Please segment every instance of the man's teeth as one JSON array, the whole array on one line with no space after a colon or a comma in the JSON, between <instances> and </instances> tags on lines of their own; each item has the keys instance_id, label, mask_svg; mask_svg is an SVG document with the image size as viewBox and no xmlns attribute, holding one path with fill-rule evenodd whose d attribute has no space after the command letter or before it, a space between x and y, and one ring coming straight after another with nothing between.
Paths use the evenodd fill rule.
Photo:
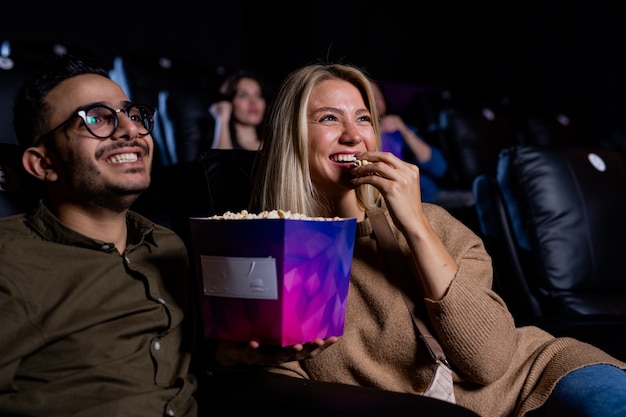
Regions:
<instances>
[{"instance_id":1,"label":"man's teeth","mask_svg":"<svg viewBox=\"0 0 626 417\"><path fill-rule=\"evenodd\" d=\"M113 163L121 163L134 162L138 160L137 154L135 153L126 153L124 154L119 154L115 155L108 159L108 162Z\"/></svg>"}]
</instances>

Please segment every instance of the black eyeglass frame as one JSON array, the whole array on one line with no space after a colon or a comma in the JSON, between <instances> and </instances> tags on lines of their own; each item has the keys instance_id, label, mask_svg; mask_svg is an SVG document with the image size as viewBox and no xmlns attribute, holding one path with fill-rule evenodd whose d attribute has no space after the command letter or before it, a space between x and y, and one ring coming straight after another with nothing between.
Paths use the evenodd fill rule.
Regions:
<instances>
[{"instance_id":1,"label":"black eyeglass frame","mask_svg":"<svg viewBox=\"0 0 626 417\"><path fill-rule=\"evenodd\" d=\"M75 110L70 117L45 134L41 135L33 144L35 147L51 136L58 130L67 125L77 117L80 118L83 124L90 134L99 139L104 139L112 136L119 126L119 120L117 116L118 113L123 112L128 117L130 117L130 110L134 108L145 109L151 117L149 127L146 127L147 131L146 133L140 133L139 136L144 136L151 133L154 127L154 116L157 110L153 107L148 105L133 103L129 102L124 108L118 109L114 109L106 105L98 103L94 103L82 106ZM114 126L111 132L107 135L99 135L94 133L87 122L87 114L92 108L101 107L110 110L114 116L113 120ZM144 114L141 110L140 113Z\"/></svg>"}]
</instances>

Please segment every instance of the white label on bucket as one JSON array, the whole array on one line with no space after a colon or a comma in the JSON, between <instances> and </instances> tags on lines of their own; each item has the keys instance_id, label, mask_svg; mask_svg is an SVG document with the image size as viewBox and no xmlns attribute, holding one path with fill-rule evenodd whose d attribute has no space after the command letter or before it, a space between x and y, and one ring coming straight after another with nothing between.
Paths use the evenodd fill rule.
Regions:
<instances>
[{"instance_id":1,"label":"white label on bucket","mask_svg":"<svg viewBox=\"0 0 626 417\"><path fill-rule=\"evenodd\" d=\"M260 299L267 299L274 300L278 298L276 264L275 258L257 258L210 256L202 255L201 260L201 269L204 287L204 295L237 298Z\"/></svg>"}]
</instances>

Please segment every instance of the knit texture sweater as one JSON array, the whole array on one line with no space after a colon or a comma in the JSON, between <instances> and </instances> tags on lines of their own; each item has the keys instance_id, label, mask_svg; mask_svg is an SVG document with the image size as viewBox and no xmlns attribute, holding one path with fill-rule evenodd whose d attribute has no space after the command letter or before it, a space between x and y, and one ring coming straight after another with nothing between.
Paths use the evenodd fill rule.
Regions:
<instances>
[{"instance_id":1,"label":"knit texture sweater","mask_svg":"<svg viewBox=\"0 0 626 417\"><path fill-rule=\"evenodd\" d=\"M439 206L424 203L424 210L431 224L460 267L445 296L440 300L434 301L415 293L410 295L423 319L440 342L453 369L456 403L484 416L520 416L544 404L559 379L571 371L587 365L604 363L626 369L626 364L595 347L572 338L557 338L537 327L517 327L503 300L492 289L492 269L491 260L478 236ZM419 394L426 390L433 376L435 365L415 329L401 291L396 287L368 219L358 223L344 331L339 341L314 358L270 368L271 371L302 378L372 387L399 392ZM403 252L409 254L406 241L386 213ZM405 277L416 281L417 276Z\"/></svg>"}]
</instances>

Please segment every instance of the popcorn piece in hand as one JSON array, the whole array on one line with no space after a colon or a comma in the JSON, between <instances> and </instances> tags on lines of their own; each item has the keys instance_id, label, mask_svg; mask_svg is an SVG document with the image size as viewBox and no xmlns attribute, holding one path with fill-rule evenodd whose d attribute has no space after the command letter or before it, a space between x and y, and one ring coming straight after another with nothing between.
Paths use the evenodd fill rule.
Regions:
<instances>
[{"instance_id":1,"label":"popcorn piece in hand","mask_svg":"<svg viewBox=\"0 0 626 417\"><path fill-rule=\"evenodd\" d=\"M369 164L371 163L367 160L356 160L355 159L354 164L357 167L364 166Z\"/></svg>"}]
</instances>

